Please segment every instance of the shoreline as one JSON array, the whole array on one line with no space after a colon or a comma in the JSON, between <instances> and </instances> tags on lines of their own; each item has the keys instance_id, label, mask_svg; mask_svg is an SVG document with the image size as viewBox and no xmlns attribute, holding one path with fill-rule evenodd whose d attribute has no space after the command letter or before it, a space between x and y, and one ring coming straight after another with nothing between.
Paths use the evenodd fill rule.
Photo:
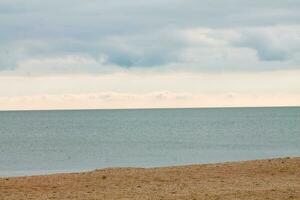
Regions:
<instances>
[{"instance_id":1,"label":"shoreline","mask_svg":"<svg viewBox=\"0 0 300 200\"><path fill-rule=\"evenodd\" d=\"M15 174L21 174L19 175L0 175L0 179L11 178L33 177L40 176L45 176L69 174L87 173L95 171L107 170L120 169L146 169L144 170L151 169L159 169L168 168L187 167L191 166L208 165L217 165L230 164L239 163L250 162L268 160L287 159L300 158L300 157L296 156L285 156L281 157L276 157L262 158L246 160L237 160L221 161L213 162L193 163L187 164L169 165L144 167L142 166L124 166L108 167L92 168L88 169L60 170L36 170L26 171L20 170L15 172ZM25 173L28 172L28 174Z\"/></svg>"},{"instance_id":2,"label":"shoreline","mask_svg":"<svg viewBox=\"0 0 300 200\"><path fill-rule=\"evenodd\" d=\"M105 168L86 172L68 173L61 173L46 175L23 176L0 178L0 200L6 200L29 199L136 199L253 199L300 199L300 157L287 158L279 158L259 160L227 162L223 163L207 164L197 164L182 166L147 168Z\"/></svg>"},{"instance_id":3,"label":"shoreline","mask_svg":"<svg viewBox=\"0 0 300 200\"><path fill-rule=\"evenodd\" d=\"M0 179L11 178L33 177L40 176L49 176L53 175L70 174L87 173L95 171L105 170L122 169L158 169L168 168L187 167L191 166L208 165L215 165L240 163L257 161L266 160L288 159L299 158L298 156L285 156L281 157L274 157L262 158L246 160L236 160L222 161L212 162L194 163L186 164L170 165L143 167L145 166L126 166L106 167L94 168L86 169L54 170L38 170L22 171L24 170L15 171L14 174L21 174L19 175L0 175Z\"/></svg>"}]
</instances>

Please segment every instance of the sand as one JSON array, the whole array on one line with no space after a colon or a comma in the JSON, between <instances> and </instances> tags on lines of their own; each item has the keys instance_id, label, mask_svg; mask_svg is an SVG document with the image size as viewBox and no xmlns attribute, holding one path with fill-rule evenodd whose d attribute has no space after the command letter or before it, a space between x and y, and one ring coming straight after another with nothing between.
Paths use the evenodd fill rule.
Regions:
<instances>
[{"instance_id":1,"label":"sand","mask_svg":"<svg viewBox=\"0 0 300 200\"><path fill-rule=\"evenodd\" d=\"M215 164L193 165L178 167L171 167L144 169L140 168L113 168L81 173L59 174L39 176L4 178L0 178L0 200L25 200L36 199L40 200L49 199L78 199L82 200L105 199L185 199L193 200L198 199L266 199L274 200L295 199L300 199L300 158L283 158L281 159L275 159Z\"/></svg>"}]
</instances>

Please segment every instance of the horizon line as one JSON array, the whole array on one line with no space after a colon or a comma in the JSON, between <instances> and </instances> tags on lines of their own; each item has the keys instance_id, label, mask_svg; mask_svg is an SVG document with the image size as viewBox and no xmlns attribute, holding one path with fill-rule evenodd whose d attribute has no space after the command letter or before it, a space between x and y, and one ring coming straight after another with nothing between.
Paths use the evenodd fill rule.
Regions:
<instances>
[{"instance_id":1,"label":"horizon line","mask_svg":"<svg viewBox=\"0 0 300 200\"><path fill-rule=\"evenodd\" d=\"M221 109L240 108L300 108L300 105L286 106L280 106L274 105L276 106L217 106L197 107L151 107L141 108L143 107L137 108L91 108L81 108L67 109L69 108L63 109L14 109L0 110L0 112L20 112L25 111L23 112L30 111L76 111L88 111L107 110L162 110L181 109Z\"/></svg>"}]
</instances>

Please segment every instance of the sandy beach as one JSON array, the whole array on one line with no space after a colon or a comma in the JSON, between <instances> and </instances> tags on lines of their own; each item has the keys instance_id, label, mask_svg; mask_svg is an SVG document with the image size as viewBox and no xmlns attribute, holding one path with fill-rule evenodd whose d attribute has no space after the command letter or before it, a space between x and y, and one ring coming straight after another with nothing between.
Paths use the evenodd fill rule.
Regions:
<instances>
[{"instance_id":1,"label":"sandy beach","mask_svg":"<svg viewBox=\"0 0 300 200\"><path fill-rule=\"evenodd\" d=\"M78 199L82 200L103 199L273 199L281 200L286 199L300 199L300 158L282 158L280 159L274 159L214 164L205 164L174 167L152 168L148 169L138 168L114 168L97 170L89 172L24 177L4 178L0 178L0 200L31 200L36 199L40 200L49 199Z\"/></svg>"}]
</instances>

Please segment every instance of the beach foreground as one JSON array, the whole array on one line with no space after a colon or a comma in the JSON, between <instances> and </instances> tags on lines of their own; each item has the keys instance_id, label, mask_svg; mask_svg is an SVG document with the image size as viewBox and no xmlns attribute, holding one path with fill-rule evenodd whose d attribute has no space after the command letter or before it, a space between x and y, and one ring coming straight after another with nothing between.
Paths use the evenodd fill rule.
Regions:
<instances>
[{"instance_id":1,"label":"beach foreground","mask_svg":"<svg viewBox=\"0 0 300 200\"><path fill-rule=\"evenodd\" d=\"M253 161L224 163L220 164L209 164L145 169L139 168L117 168L98 170L81 173L59 174L39 176L4 178L0 179L0 200L59 199L78 199L82 200L103 199L279 199L300 199L300 158L282 158L280 159L259 160Z\"/></svg>"}]
</instances>

